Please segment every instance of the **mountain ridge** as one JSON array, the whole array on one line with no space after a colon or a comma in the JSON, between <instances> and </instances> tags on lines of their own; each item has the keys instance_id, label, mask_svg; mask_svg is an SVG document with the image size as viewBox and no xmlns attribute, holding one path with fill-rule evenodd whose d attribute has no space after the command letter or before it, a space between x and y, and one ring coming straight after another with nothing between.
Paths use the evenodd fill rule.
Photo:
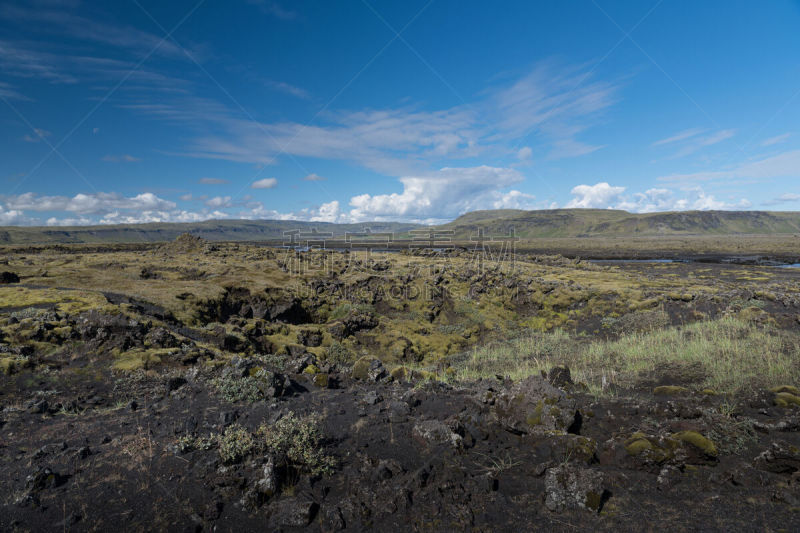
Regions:
<instances>
[{"instance_id":1,"label":"mountain ridge","mask_svg":"<svg viewBox=\"0 0 800 533\"><path fill-rule=\"evenodd\" d=\"M353 224L283 220L214 220L186 223L157 223L60 227L10 226L0 227L0 244L60 244L161 242L174 240L181 233L190 233L212 241L271 241L284 239L284 232L292 230L330 232L338 237L347 232L358 232L368 228L374 232L392 232L406 235L410 230L430 228L454 231L454 240L468 240L481 230L488 236L508 235L513 230L515 236L525 239L570 237L575 238L589 237L734 235L743 234L760 235L800 233L800 212L772 211L682 211L639 214L620 210L590 209L556 209L552 210L484 210L465 213L451 222L436 226L394 222L368 222Z\"/></svg>"}]
</instances>

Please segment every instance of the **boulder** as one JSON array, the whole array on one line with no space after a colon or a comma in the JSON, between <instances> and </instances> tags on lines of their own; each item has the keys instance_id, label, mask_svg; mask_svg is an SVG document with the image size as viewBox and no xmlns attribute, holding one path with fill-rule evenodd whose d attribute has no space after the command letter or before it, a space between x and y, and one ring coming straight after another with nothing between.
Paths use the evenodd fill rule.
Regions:
<instances>
[{"instance_id":1,"label":"boulder","mask_svg":"<svg viewBox=\"0 0 800 533\"><path fill-rule=\"evenodd\" d=\"M0 274L0 284L8 284L19 283L20 279L17 274L12 272L5 271Z\"/></svg>"},{"instance_id":2,"label":"boulder","mask_svg":"<svg viewBox=\"0 0 800 533\"><path fill-rule=\"evenodd\" d=\"M445 423L439 420L428 420L416 423L412 431L412 435L415 439L423 444L447 444L459 450L463 445L463 437L454 431Z\"/></svg>"},{"instance_id":3,"label":"boulder","mask_svg":"<svg viewBox=\"0 0 800 533\"><path fill-rule=\"evenodd\" d=\"M304 527L308 526L317 510L317 506L314 502L296 498L288 498L277 502L274 514L272 515L273 522L280 526L289 527Z\"/></svg>"},{"instance_id":4,"label":"boulder","mask_svg":"<svg viewBox=\"0 0 800 533\"><path fill-rule=\"evenodd\" d=\"M510 431L521 434L536 433L544 433L554 431L568 431L575 421L576 415L576 401L570 398L561 390L553 386L541 376L531 376L513 385L508 391L498 394L492 407L492 413L497 422Z\"/></svg>"},{"instance_id":5,"label":"boulder","mask_svg":"<svg viewBox=\"0 0 800 533\"><path fill-rule=\"evenodd\" d=\"M548 469L545 481L545 490L546 494L545 505L550 511L559 512L569 509L582 509L594 512L598 512L602 506L606 492L604 488L604 477L602 473L596 470L585 468L580 468L570 465L565 465Z\"/></svg>"},{"instance_id":6,"label":"boulder","mask_svg":"<svg viewBox=\"0 0 800 533\"><path fill-rule=\"evenodd\" d=\"M359 380L375 382L385 379L388 375L381 361L375 358L366 356L357 360L354 364L352 370L352 377Z\"/></svg>"}]
</instances>

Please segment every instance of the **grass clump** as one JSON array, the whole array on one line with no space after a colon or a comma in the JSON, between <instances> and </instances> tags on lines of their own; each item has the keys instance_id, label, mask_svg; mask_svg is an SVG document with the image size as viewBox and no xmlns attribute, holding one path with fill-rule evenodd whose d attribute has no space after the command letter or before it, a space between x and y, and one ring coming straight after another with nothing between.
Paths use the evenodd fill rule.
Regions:
<instances>
[{"instance_id":1,"label":"grass clump","mask_svg":"<svg viewBox=\"0 0 800 533\"><path fill-rule=\"evenodd\" d=\"M322 446L321 418L317 415L298 417L294 412L291 412L272 425L262 425L258 430L258 435L266 448L270 452L283 459L288 466L300 470L306 471L313 475L326 475L332 473L335 463L334 458L324 453Z\"/></svg>"},{"instance_id":2,"label":"grass clump","mask_svg":"<svg viewBox=\"0 0 800 533\"><path fill-rule=\"evenodd\" d=\"M686 326L628 333L615 340L586 342L558 330L548 333L535 332L505 343L478 347L451 362L456 380L473 380L501 375L519 379L548 370L555 365L569 365L574 380L585 382L595 394L613 393L613 387L633 387L670 367L698 368L693 378L699 389L708 388L722 394L732 394L746 390L774 386L800 379L800 368L795 364L800 356L800 336L796 332L782 331L770 326L760 325L732 316L693 323Z\"/></svg>"}]
</instances>

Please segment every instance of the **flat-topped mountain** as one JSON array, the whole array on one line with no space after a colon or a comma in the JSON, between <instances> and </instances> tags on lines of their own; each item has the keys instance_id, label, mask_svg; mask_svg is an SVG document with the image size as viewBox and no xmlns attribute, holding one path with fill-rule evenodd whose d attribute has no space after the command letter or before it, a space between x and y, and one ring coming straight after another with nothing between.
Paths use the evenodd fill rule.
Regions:
<instances>
[{"instance_id":1,"label":"flat-topped mountain","mask_svg":"<svg viewBox=\"0 0 800 533\"><path fill-rule=\"evenodd\" d=\"M800 233L800 212L734 211L693 211L638 214L620 210L600 209L556 209L531 211L519 210L488 210L466 213L449 223L434 227L455 232L455 238L467 240L481 229L488 235L507 235L513 227L515 235L523 239L543 238L681 236L756 234L760 235ZM171 241L183 233L190 233L211 241L262 241L284 239L284 232L293 230L329 232L337 236L370 228L374 232L392 232L403 234L411 230L427 228L417 224L392 222L367 222L356 224L338 224L318 222L269 220L213 220L197 223L150 223L146 224L61 227L5 227L0 230L0 244L97 243L126 243Z\"/></svg>"}]
</instances>

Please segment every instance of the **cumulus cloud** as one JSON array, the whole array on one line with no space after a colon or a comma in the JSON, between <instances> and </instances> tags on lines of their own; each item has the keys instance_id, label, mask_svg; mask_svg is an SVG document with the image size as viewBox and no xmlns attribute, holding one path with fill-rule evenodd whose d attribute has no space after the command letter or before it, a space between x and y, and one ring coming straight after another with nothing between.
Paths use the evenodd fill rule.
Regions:
<instances>
[{"instance_id":1,"label":"cumulus cloud","mask_svg":"<svg viewBox=\"0 0 800 533\"><path fill-rule=\"evenodd\" d=\"M210 199L205 202L205 205L212 208L227 208L232 206L232 200L231 196L218 196Z\"/></svg>"},{"instance_id":2,"label":"cumulus cloud","mask_svg":"<svg viewBox=\"0 0 800 533\"><path fill-rule=\"evenodd\" d=\"M24 215L24 211L12 209L7 211L1 203L0 205L0 224L5 225L27 225L35 222Z\"/></svg>"},{"instance_id":3,"label":"cumulus cloud","mask_svg":"<svg viewBox=\"0 0 800 533\"><path fill-rule=\"evenodd\" d=\"M349 215L352 220L362 220L392 218L404 218L421 219L436 218L443 219L457 216L471 210L498 207L518 206L524 198L521 193L513 191L511 195L501 192L525 178L515 169L480 166L464 168L444 168L435 173L398 178L404 189L399 193L376 195L364 194L352 197L349 203L352 208Z\"/></svg>"},{"instance_id":4,"label":"cumulus cloud","mask_svg":"<svg viewBox=\"0 0 800 533\"><path fill-rule=\"evenodd\" d=\"M71 218L67 218L59 219L55 217L51 217L47 219L46 224L48 226L80 226L89 225L93 223L91 219L85 217Z\"/></svg>"},{"instance_id":5,"label":"cumulus cloud","mask_svg":"<svg viewBox=\"0 0 800 533\"><path fill-rule=\"evenodd\" d=\"M251 188L256 189L270 189L276 187L278 182L276 178L266 178L255 181L251 184Z\"/></svg>"},{"instance_id":6,"label":"cumulus cloud","mask_svg":"<svg viewBox=\"0 0 800 533\"><path fill-rule=\"evenodd\" d=\"M314 173L311 173L303 178L304 181L324 181L327 179Z\"/></svg>"},{"instance_id":7,"label":"cumulus cloud","mask_svg":"<svg viewBox=\"0 0 800 533\"><path fill-rule=\"evenodd\" d=\"M752 207L751 202L746 199L730 202L720 200L708 194L701 187L690 187L678 192L664 188L651 188L642 193L625 194L626 187L612 186L605 182L594 185L580 185L573 188L572 193L575 197L564 207L569 208L599 208L618 209L642 213L664 211L745 209Z\"/></svg>"},{"instance_id":8,"label":"cumulus cloud","mask_svg":"<svg viewBox=\"0 0 800 533\"><path fill-rule=\"evenodd\" d=\"M198 184L214 185L218 185L225 184L229 183L229 181L225 179L207 177L203 177L198 180Z\"/></svg>"},{"instance_id":9,"label":"cumulus cloud","mask_svg":"<svg viewBox=\"0 0 800 533\"><path fill-rule=\"evenodd\" d=\"M565 206L568 208L607 208L617 201L626 188L617 186L612 186L605 182L601 182L594 185L578 185L571 190L571 194L575 197Z\"/></svg>"},{"instance_id":10,"label":"cumulus cloud","mask_svg":"<svg viewBox=\"0 0 800 533\"><path fill-rule=\"evenodd\" d=\"M144 193L131 197L126 197L116 193L108 193L100 192L92 194L78 193L74 197L58 196L41 196L31 192L20 195L5 197L4 201L13 210L42 212L49 211L64 211L86 215L91 214L103 214L118 210L175 210L176 203L162 199L152 193Z\"/></svg>"}]
</instances>

